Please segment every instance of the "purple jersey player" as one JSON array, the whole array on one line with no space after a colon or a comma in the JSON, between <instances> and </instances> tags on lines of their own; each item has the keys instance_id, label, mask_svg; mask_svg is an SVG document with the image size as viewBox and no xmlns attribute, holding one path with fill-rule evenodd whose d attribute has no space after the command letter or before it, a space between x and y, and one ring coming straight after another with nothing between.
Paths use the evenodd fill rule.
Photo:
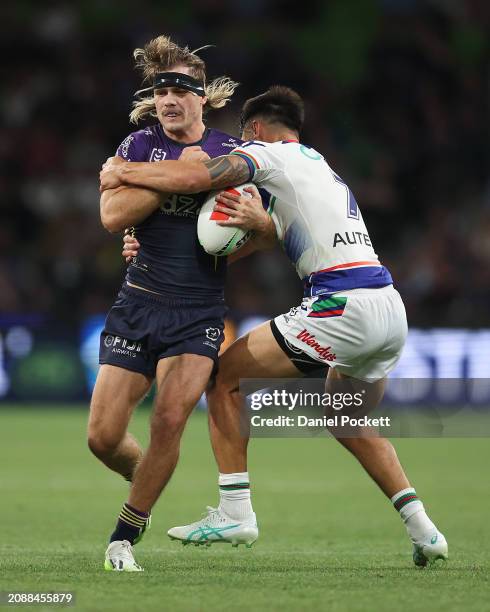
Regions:
<instances>
[{"instance_id":1,"label":"purple jersey player","mask_svg":"<svg viewBox=\"0 0 490 612\"><path fill-rule=\"evenodd\" d=\"M89 448L107 466L132 482L128 501L123 506L106 552L105 570L140 571L132 555L132 545L139 540L149 523L150 511L172 474L178 460L180 441L188 416L205 390L216 362L223 337L225 307L223 298L224 262L215 267L214 259L205 254L197 240L196 221L205 194L183 195L164 194L140 188L117 188L103 191L100 203L102 224L111 232L133 226L142 249L130 264L125 281L107 317L100 344L100 368L92 398L88 430ZM237 84L225 77L205 84L205 64L196 54L173 43L168 37L160 36L133 54L149 88L142 90L131 114L131 121L156 116L158 123L128 136L119 147L116 160L147 161L186 159L201 161L228 153L240 142L224 133L205 128L202 117L204 107L219 108L228 102ZM150 442L145 454L127 429L133 411L155 381L157 389L150 431Z\"/></svg>"},{"instance_id":2,"label":"purple jersey player","mask_svg":"<svg viewBox=\"0 0 490 612\"><path fill-rule=\"evenodd\" d=\"M205 298L210 299L223 298L223 287L226 268L226 260L222 258L216 259L206 254L198 242L196 228L197 216L207 193L185 195L173 194L161 202L160 207L134 229L134 235L142 246L137 256L131 260L126 277L127 282L168 296ZM177 160L188 145L177 141L166 134L161 124L156 124L129 135L118 148L117 155L128 161L150 161ZM217 130L206 128L200 139L190 144L198 147L211 158L227 154L242 141Z\"/></svg>"}]
</instances>

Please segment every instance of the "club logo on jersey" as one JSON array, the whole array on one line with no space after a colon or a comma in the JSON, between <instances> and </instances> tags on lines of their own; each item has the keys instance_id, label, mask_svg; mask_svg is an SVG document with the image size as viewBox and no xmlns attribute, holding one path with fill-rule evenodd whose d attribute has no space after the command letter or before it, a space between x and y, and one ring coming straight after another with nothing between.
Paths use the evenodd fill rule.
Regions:
<instances>
[{"instance_id":1,"label":"club logo on jersey","mask_svg":"<svg viewBox=\"0 0 490 612\"><path fill-rule=\"evenodd\" d=\"M221 333L219 328L214 328L210 327L205 330L206 336L210 341L217 341L220 336L220 332Z\"/></svg>"},{"instance_id":2,"label":"club logo on jersey","mask_svg":"<svg viewBox=\"0 0 490 612\"><path fill-rule=\"evenodd\" d=\"M322 347L314 335L309 333L305 328L295 337L306 344L316 351L319 357L327 361L333 361L336 359L336 355L331 352L331 346L326 347Z\"/></svg>"},{"instance_id":3,"label":"club logo on jersey","mask_svg":"<svg viewBox=\"0 0 490 612\"><path fill-rule=\"evenodd\" d=\"M149 160L149 162L162 161L165 159L166 155L166 151L160 148L153 148L150 155Z\"/></svg>"}]
</instances>

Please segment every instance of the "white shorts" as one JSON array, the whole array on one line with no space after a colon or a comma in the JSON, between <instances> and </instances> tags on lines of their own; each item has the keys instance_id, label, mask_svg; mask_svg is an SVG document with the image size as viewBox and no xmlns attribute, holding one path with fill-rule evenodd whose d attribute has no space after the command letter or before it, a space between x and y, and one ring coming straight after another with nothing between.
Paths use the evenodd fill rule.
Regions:
<instances>
[{"instance_id":1,"label":"white shorts","mask_svg":"<svg viewBox=\"0 0 490 612\"><path fill-rule=\"evenodd\" d=\"M305 298L300 306L293 308L286 314L280 315L273 320L287 344L302 351L319 362L336 368L343 374L365 381L375 381L385 377L395 366L401 354L407 334L407 322L405 310L401 297L392 285L383 288L373 289L358 289L337 293L329 297L319 296Z\"/></svg>"}]
</instances>

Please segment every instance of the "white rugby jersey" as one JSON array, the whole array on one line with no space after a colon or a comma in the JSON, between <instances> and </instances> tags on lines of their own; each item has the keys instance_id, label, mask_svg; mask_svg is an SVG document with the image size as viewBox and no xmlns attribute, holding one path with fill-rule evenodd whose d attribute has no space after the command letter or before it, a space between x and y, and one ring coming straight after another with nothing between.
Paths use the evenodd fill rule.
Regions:
<instances>
[{"instance_id":1,"label":"white rugby jersey","mask_svg":"<svg viewBox=\"0 0 490 612\"><path fill-rule=\"evenodd\" d=\"M271 193L269 212L274 222L279 239L286 253L305 283L305 295L323 295L363 287L382 287L392 283L391 275L385 267L381 265L375 252L356 200L350 189L330 167L322 155L313 149L296 141L291 140L268 143L255 141L245 142L231 153L241 157L248 163L253 183Z\"/></svg>"}]
</instances>

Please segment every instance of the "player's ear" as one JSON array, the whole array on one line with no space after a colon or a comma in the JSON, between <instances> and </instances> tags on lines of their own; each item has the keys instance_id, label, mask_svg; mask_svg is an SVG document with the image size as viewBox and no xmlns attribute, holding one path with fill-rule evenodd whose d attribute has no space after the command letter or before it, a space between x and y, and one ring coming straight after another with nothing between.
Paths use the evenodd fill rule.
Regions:
<instances>
[{"instance_id":1,"label":"player's ear","mask_svg":"<svg viewBox=\"0 0 490 612\"><path fill-rule=\"evenodd\" d=\"M208 100L209 99L205 96L200 98L201 100L202 107L204 107Z\"/></svg>"}]
</instances>

